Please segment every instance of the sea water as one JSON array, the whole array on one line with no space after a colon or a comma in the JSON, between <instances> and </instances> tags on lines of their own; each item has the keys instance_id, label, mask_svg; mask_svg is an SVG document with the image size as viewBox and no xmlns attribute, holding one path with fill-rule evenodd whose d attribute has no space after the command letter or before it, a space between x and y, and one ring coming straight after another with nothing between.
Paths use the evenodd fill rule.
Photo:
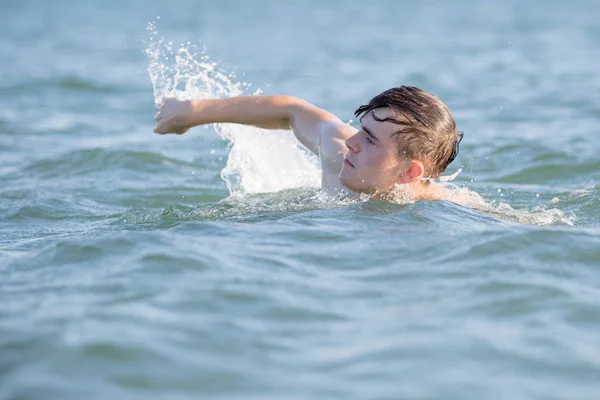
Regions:
<instances>
[{"instance_id":1,"label":"sea water","mask_svg":"<svg viewBox=\"0 0 600 400\"><path fill-rule=\"evenodd\" d=\"M600 388L600 173L598 140L600 73L596 67L600 33L595 18L600 9L594 2L423 3L384 1L369 3L348 1L285 3L273 1L180 2L25 2L3 4L0 25L0 399L151 398L595 398ZM381 91L402 84L418 85L447 102L465 136L459 155L447 171L447 188L468 202L406 202L401 204L330 199L319 190L319 161L298 144L291 133L225 124L195 128L182 136L152 134L154 109L163 97L211 98L280 93L300 96L354 124L352 111Z\"/></svg>"}]
</instances>

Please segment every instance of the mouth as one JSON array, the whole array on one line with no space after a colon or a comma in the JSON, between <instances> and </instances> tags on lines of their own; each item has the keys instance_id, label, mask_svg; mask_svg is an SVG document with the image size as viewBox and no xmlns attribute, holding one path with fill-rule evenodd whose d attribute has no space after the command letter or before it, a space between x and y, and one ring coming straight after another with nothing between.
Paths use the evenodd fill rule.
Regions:
<instances>
[{"instance_id":1,"label":"mouth","mask_svg":"<svg viewBox=\"0 0 600 400\"><path fill-rule=\"evenodd\" d=\"M354 168L354 165L351 163L349 161L346 157L344 160L344 164L348 165L353 168Z\"/></svg>"}]
</instances>

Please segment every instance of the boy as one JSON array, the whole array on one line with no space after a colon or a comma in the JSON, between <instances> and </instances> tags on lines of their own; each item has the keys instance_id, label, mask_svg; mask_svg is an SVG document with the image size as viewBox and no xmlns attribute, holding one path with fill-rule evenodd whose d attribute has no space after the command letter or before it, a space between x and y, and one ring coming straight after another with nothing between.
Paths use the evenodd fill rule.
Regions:
<instances>
[{"instance_id":1,"label":"boy","mask_svg":"<svg viewBox=\"0 0 600 400\"><path fill-rule=\"evenodd\" d=\"M450 199L448 194L440 186L429 181L439 177L456 156L462 137L449 110L440 99L416 87L403 86L388 90L374 97L368 104L360 106L355 113L356 117L360 117L361 127L359 131L343 122L334 115L301 99L288 96L243 96L221 99L180 101L169 97L163 101L155 118L157 124L154 131L161 134L172 133L182 134L194 126L213 123L231 123L251 125L266 129L292 129L297 139L320 158L322 173L322 189L332 195L341 195L345 189L370 195L372 199L395 200L399 195L407 200L431 200Z\"/></svg>"}]
</instances>

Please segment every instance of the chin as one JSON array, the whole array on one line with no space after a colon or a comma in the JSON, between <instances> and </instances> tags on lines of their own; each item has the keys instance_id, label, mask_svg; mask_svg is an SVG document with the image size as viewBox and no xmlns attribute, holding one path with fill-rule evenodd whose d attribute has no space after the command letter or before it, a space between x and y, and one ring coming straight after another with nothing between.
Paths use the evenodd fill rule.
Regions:
<instances>
[{"instance_id":1,"label":"chin","mask_svg":"<svg viewBox=\"0 0 600 400\"><path fill-rule=\"evenodd\" d=\"M354 191L356 190L353 186L351 181L346 179L344 179L344 177L340 175L340 177L339 179L343 186L348 189Z\"/></svg>"},{"instance_id":2,"label":"chin","mask_svg":"<svg viewBox=\"0 0 600 400\"><path fill-rule=\"evenodd\" d=\"M364 186L364 182L362 182L358 183L348 179L344 179L344 177L340 176L340 182L341 182L343 186L352 191L362 193L368 194L372 194L376 192L376 190L372 188Z\"/></svg>"}]
</instances>

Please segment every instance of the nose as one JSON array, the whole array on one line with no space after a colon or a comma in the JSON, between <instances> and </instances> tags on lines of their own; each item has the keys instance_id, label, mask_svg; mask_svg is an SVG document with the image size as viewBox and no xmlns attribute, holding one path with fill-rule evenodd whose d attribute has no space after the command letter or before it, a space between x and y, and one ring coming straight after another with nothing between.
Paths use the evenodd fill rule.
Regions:
<instances>
[{"instance_id":1,"label":"nose","mask_svg":"<svg viewBox=\"0 0 600 400\"><path fill-rule=\"evenodd\" d=\"M352 136L345 141L345 144L348 149L354 153L358 153L360 149L359 146L357 138L357 134L356 134Z\"/></svg>"}]
</instances>

